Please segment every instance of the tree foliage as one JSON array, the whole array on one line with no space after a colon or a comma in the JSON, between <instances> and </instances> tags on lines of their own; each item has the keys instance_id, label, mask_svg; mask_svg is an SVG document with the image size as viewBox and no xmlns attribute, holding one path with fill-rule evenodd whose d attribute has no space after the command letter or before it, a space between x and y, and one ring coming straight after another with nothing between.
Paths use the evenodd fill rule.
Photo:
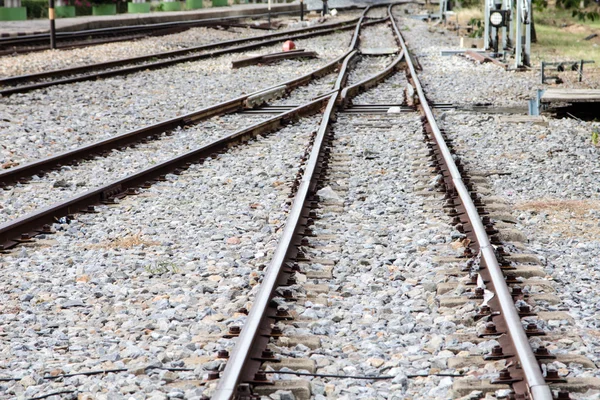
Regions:
<instances>
[{"instance_id":1,"label":"tree foliage","mask_svg":"<svg viewBox=\"0 0 600 400\"><path fill-rule=\"evenodd\" d=\"M568 9L572 9L572 16L577 18L582 22L587 20L594 21L600 19L600 14L597 6L595 10L589 10L589 7L593 4L592 0L557 0L556 4L558 8Z\"/></svg>"}]
</instances>

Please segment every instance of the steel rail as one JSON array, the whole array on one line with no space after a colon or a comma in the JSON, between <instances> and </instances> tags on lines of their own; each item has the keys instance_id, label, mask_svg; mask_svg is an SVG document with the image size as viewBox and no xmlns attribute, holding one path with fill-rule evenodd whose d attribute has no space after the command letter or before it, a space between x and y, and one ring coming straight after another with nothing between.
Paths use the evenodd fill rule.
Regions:
<instances>
[{"instance_id":1,"label":"steel rail","mask_svg":"<svg viewBox=\"0 0 600 400\"><path fill-rule=\"evenodd\" d=\"M336 107L336 101L339 91L321 100L327 99L327 104L322 121L314 141L313 147L295 197L283 232L270 264L265 270L266 272L251 309L216 389L211 400L230 400L236 393L240 382L251 378L248 374L248 364L253 362L259 366L261 362L251 359L259 355L266 343L258 344L259 338L265 343L265 333L262 328L269 315L265 311L269 309L269 304L274 295L277 285L280 280L285 262L294 250L292 244L301 226L300 222L306 218L305 211L305 201L308 195L316 187L315 172L320 155L324 138L329 126L329 122Z\"/></svg>"},{"instance_id":2,"label":"steel rail","mask_svg":"<svg viewBox=\"0 0 600 400\"><path fill-rule=\"evenodd\" d=\"M252 107L249 101L255 101L264 102L283 93L288 93L296 88L307 84L317 78L328 74L334 71L350 52L348 51L342 55L324 66L304 75L249 94L245 95L174 118L118 135L51 156L8 169L0 171L0 187L5 187L25 179L29 179L34 175L40 176L44 172L60 166L67 165L76 161L153 137L182 126L193 124L212 117L238 111Z\"/></svg>"},{"instance_id":3,"label":"steel rail","mask_svg":"<svg viewBox=\"0 0 600 400\"><path fill-rule=\"evenodd\" d=\"M402 37L392 13L393 5L390 5L389 11L395 33L403 50L407 56L406 61L424 113L432 131L451 178L452 183L460 199L471 224L474 235L477 239L479 250L487 268L501 309L501 313L507 325L509 334L520 362L531 396L535 400L553 400L552 393L543 376L540 368L524 330L514 302L506 284L505 279L479 214L464 183L448 147L434 117L412 62L405 42Z\"/></svg>"},{"instance_id":4,"label":"steel rail","mask_svg":"<svg viewBox=\"0 0 600 400\"><path fill-rule=\"evenodd\" d=\"M57 85L79 82L120 75L130 74L144 70L153 69L157 69L184 62L196 61L226 54L254 49L265 46L279 43L280 39L274 39L261 42L238 46L231 48L222 49L196 55L191 55L148 64L143 64L120 69L101 72L80 76L16 87L0 90L0 95L7 96L17 93L21 93ZM289 39L302 39L322 35L335 33L341 30L353 29L353 26L343 26L336 28L332 28L289 36ZM383 21L376 20L367 22L364 24L375 24Z\"/></svg>"},{"instance_id":5,"label":"steel rail","mask_svg":"<svg viewBox=\"0 0 600 400\"><path fill-rule=\"evenodd\" d=\"M176 50L134 57L75 67L30 74L9 77L0 79L0 85L14 85L20 83L34 80L64 76L87 72L91 70L104 69L147 61L157 59L173 57L184 55L190 53L214 49L220 47L234 45L266 39L271 39L278 38L305 32L323 30L341 27L345 25L355 25L359 18L357 18L333 24L325 24L313 27L303 28L288 31L237 39L229 40Z\"/></svg>"},{"instance_id":6,"label":"steel rail","mask_svg":"<svg viewBox=\"0 0 600 400\"><path fill-rule=\"evenodd\" d=\"M0 225L0 244L5 250L19 243L19 237L25 233L31 236L41 232L42 225L54 223L57 218L80 212L85 212L87 206L108 202L115 198L125 196L128 189L133 189L157 179L166 174L171 173L179 169L185 169L188 163L197 163L203 159L222 151L226 150L235 144L243 142L260 134L264 134L280 128L281 126L302 116L311 115L320 111L325 103L326 99L317 99L271 118L237 131L200 147L110 183L41 209L37 211Z\"/></svg>"},{"instance_id":7,"label":"steel rail","mask_svg":"<svg viewBox=\"0 0 600 400\"><path fill-rule=\"evenodd\" d=\"M342 107L346 107L352 97L356 96L358 93L376 85L384 78L392 74L401 68L400 64L404 59L404 51L401 50L397 58L387 67L380 73L370 77L368 77L352 85L346 87L342 90L339 101L341 102Z\"/></svg>"},{"instance_id":8,"label":"steel rail","mask_svg":"<svg viewBox=\"0 0 600 400\"><path fill-rule=\"evenodd\" d=\"M220 379L216 389L212 396L212 400L228 400L233 398L237 393L240 383L251 380L253 371L258 369L262 361L257 360L269 339L268 325L268 319L275 311L269 306L279 284L286 281L282 275L291 272L285 270L286 262L297 254L297 250L294 245L296 236L304 229L303 223L307 218L308 213L306 202L309 194L313 192L316 188L322 150L325 137L330 127L330 121L334 120L339 98L341 94L341 90L346 81L348 67L357 53L356 49L348 55L342 66L336 83L334 92L319 98L327 100L327 106L318 131L315 137L310 156L304 167L304 171L295 196L282 234L262 282L259 291L256 295L251 309ZM356 29L351 46L358 46L360 29ZM385 79L389 74L388 68L377 75L381 79ZM368 8L361 18L362 22Z\"/></svg>"}]
</instances>

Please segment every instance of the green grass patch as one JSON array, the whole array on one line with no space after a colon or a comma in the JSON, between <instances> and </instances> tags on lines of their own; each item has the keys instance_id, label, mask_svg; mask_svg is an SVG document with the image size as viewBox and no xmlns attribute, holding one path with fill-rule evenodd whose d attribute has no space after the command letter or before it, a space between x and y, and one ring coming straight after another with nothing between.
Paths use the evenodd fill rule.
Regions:
<instances>
[{"instance_id":1,"label":"green grass patch","mask_svg":"<svg viewBox=\"0 0 600 400\"><path fill-rule=\"evenodd\" d=\"M538 41L532 45L532 55L534 59L541 60L564 60L573 61L582 59L595 61L595 67L600 67L600 36L586 42L585 38L592 33L589 27L573 25L566 27L551 26L538 23L536 26L537 37Z\"/></svg>"}]
</instances>

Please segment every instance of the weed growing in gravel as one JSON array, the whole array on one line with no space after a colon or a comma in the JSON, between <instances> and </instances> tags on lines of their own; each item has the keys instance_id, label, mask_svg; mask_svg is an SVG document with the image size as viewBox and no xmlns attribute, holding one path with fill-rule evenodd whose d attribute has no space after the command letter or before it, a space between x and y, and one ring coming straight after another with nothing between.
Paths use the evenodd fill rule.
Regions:
<instances>
[{"instance_id":1,"label":"weed growing in gravel","mask_svg":"<svg viewBox=\"0 0 600 400\"><path fill-rule=\"evenodd\" d=\"M162 275L166 273L178 273L179 269L175 263L168 261L163 261L157 263L155 262L150 265L146 265L145 268L148 273L152 275Z\"/></svg>"},{"instance_id":2,"label":"weed growing in gravel","mask_svg":"<svg viewBox=\"0 0 600 400\"><path fill-rule=\"evenodd\" d=\"M598 146L600 131L600 129L596 128L592 131L591 139L592 143L594 146Z\"/></svg>"},{"instance_id":3,"label":"weed growing in gravel","mask_svg":"<svg viewBox=\"0 0 600 400\"><path fill-rule=\"evenodd\" d=\"M117 248L124 249L130 249L141 245L150 246L154 246L159 244L159 242L152 241L144 239L140 233L134 234L128 234L124 236L105 242L93 244L87 244L84 246L88 249L113 249Z\"/></svg>"}]
</instances>

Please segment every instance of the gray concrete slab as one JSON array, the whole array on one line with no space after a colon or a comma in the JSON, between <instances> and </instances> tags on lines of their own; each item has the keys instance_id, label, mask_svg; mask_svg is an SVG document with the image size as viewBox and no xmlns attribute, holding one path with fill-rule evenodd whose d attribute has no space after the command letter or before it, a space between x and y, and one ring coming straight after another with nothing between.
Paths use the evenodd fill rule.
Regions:
<instances>
[{"instance_id":1,"label":"gray concrete slab","mask_svg":"<svg viewBox=\"0 0 600 400\"><path fill-rule=\"evenodd\" d=\"M167 22L228 17L242 15L264 14L268 12L267 4L244 4L225 7L206 8L197 10L170 12L157 12L142 14L120 14L113 16L86 16L71 18L61 18L56 20L56 27L58 31L69 32L83 30L132 25L153 24ZM48 32L50 23L45 18L25 21L1 21L0 26L0 36L6 35L29 34ZM274 12L292 11L299 8L299 1L293 3L271 5Z\"/></svg>"}]
</instances>

